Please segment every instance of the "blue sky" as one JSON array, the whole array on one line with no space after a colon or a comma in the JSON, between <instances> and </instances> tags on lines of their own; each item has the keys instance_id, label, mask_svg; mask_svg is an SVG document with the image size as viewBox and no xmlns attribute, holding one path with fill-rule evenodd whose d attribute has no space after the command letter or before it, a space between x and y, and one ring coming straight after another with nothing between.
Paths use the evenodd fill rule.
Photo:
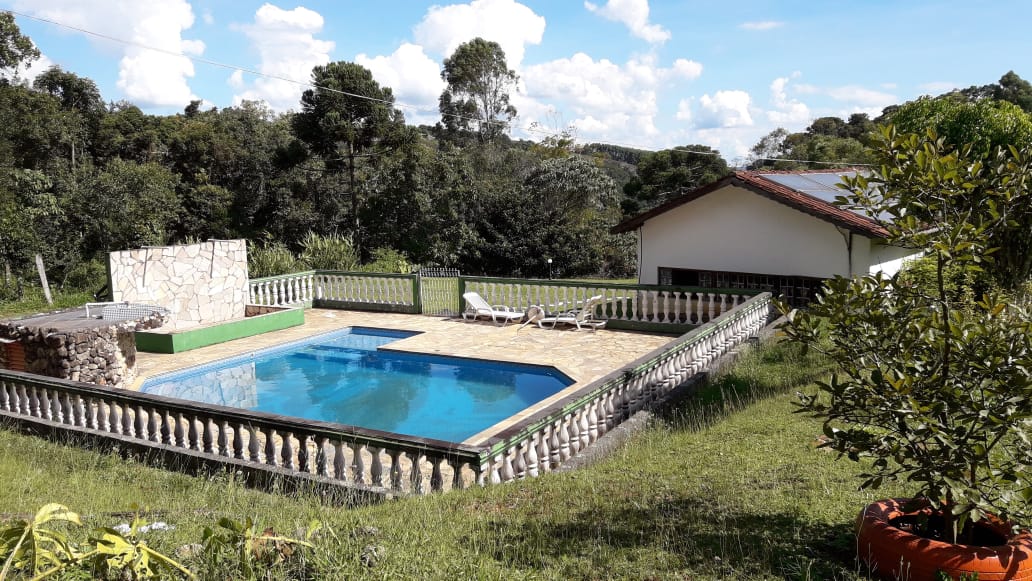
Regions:
<instances>
[{"instance_id":1,"label":"blue sky","mask_svg":"<svg viewBox=\"0 0 1032 581\"><path fill-rule=\"evenodd\" d=\"M719 148L729 161L741 157L764 135L779 126L798 131L816 117L864 112L875 115L885 106L953 88L994 82L1010 69L1027 79L1032 36L1026 33L1032 5L1024 1L834 0L743 0L733 3L642 0L547 1L483 0L449 4L411 1L319 0L294 3L199 0L0 0L0 6L24 14L15 19L45 55L26 77L54 64L96 81L106 101L128 100L155 114L180 111L192 99L202 99L210 106L227 107L246 99L264 99L276 112L296 108L302 86L92 36L29 18L33 16L141 45L305 82L313 66L336 60L356 61L371 69L379 82L392 88L409 122L435 123L441 61L460 43L478 36L499 42L522 80L513 101L520 113L512 134L535 139L570 126L580 142L598 141L651 149L699 143Z\"/></svg>"}]
</instances>

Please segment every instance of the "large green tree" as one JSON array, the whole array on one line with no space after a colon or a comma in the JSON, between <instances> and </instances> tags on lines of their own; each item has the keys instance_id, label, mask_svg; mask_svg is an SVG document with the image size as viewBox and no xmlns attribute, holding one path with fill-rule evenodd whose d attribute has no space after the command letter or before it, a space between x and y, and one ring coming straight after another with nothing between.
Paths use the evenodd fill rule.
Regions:
<instances>
[{"instance_id":1,"label":"large green tree","mask_svg":"<svg viewBox=\"0 0 1032 581\"><path fill-rule=\"evenodd\" d=\"M390 88L380 86L366 67L351 62L334 62L313 68L312 83L315 88L306 90L301 97L301 112L293 117L293 127L297 136L322 158L328 171L346 171L350 202L350 212L352 235L357 246L361 249L363 236L360 218L361 204L358 172L363 161L381 154L385 148L389 148L405 136L403 114L394 107L394 95Z\"/></svg>"},{"instance_id":2,"label":"large green tree","mask_svg":"<svg viewBox=\"0 0 1032 581\"><path fill-rule=\"evenodd\" d=\"M998 146L1010 146L1023 147L1032 143L1032 116L1014 103L989 99L969 101L954 92L934 98L923 97L889 109L880 121L894 124L900 132L921 133L933 129L950 144L956 147L969 142L984 152Z\"/></svg>"},{"instance_id":3,"label":"large green tree","mask_svg":"<svg viewBox=\"0 0 1032 581\"><path fill-rule=\"evenodd\" d=\"M689 145L642 155L637 167L637 177L629 182L624 188L626 198L622 203L625 214L632 214L647 209L683 192L717 180L729 174L731 170L717 150L703 145Z\"/></svg>"},{"instance_id":4,"label":"large green tree","mask_svg":"<svg viewBox=\"0 0 1032 581\"><path fill-rule=\"evenodd\" d=\"M475 135L482 141L490 141L508 132L510 122L517 116L517 109L510 104L510 92L515 90L518 78L515 72L508 68L504 51L498 43L476 38L459 46L443 63L442 78L448 85L439 98L439 107L446 134L456 136Z\"/></svg>"},{"instance_id":5,"label":"large green tree","mask_svg":"<svg viewBox=\"0 0 1032 581\"><path fill-rule=\"evenodd\" d=\"M14 15L10 12L0 12L0 74L6 77L10 76L13 70L21 65L30 63L39 58L40 53L29 37L22 34L14 19Z\"/></svg>"}]
</instances>

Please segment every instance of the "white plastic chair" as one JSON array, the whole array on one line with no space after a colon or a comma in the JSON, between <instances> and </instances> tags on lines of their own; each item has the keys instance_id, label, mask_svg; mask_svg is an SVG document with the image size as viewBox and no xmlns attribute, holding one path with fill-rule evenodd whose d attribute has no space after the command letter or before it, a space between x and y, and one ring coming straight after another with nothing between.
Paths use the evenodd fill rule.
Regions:
<instances>
[{"instance_id":1,"label":"white plastic chair","mask_svg":"<svg viewBox=\"0 0 1032 581\"><path fill-rule=\"evenodd\" d=\"M467 303L467 308L462 314L464 320L471 321L481 317L490 317L493 322L497 325L502 325L515 320L521 320L525 315L524 311L520 311L508 306L502 305L491 305L476 292L468 292L463 294L463 297Z\"/></svg>"}]
</instances>

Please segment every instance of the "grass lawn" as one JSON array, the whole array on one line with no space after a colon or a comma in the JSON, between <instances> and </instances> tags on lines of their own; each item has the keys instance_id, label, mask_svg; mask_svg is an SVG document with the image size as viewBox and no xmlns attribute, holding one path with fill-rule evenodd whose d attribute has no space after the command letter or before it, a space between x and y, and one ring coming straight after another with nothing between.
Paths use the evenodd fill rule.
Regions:
<instances>
[{"instance_id":1,"label":"grass lawn","mask_svg":"<svg viewBox=\"0 0 1032 581\"><path fill-rule=\"evenodd\" d=\"M53 305L48 305L40 287L26 286L23 290L23 295L21 299L10 301L0 301L0 318L10 318L80 306L86 303L95 301L91 293L82 291L52 291Z\"/></svg>"},{"instance_id":2,"label":"grass lawn","mask_svg":"<svg viewBox=\"0 0 1032 581\"><path fill-rule=\"evenodd\" d=\"M109 513L129 510L136 504L176 527L173 531L147 533L148 543L169 553L182 544L199 542L203 528L226 516L240 521L249 517L281 534L293 535L315 518L327 527L294 569L276 568L273 579L306 575L318 579L370 578L499 579L865 579L854 562L852 520L868 501L904 492L890 487L873 493L857 491L859 466L813 446L821 424L793 412L794 392L826 372L824 361L800 355L795 347L777 343L753 351L697 395L681 403L607 459L589 468L509 484L349 509L331 506L310 495L285 497L244 488L229 475L196 478L155 469L105 453L67 447L0 429L0 513L31 513L46 502L60 502L83 514L87 526L111 526L126 519ZM183 561L205 578L230 577L226 563L187 558Z\"/></svg>"}]
</instances>

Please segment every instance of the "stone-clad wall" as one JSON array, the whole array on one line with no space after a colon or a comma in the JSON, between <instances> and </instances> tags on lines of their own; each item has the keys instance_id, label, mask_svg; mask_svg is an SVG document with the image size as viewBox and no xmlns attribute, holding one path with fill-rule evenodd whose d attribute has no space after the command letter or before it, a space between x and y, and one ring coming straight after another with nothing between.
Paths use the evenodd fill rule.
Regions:
<instances>
[{"instance_id":1,"label":"stone-clad wall","mask_svg":"<svg viewBox=\"0 0 1032 581\"><path fill-rule=\"evenodd\" d=\"M166 326L173 330L181 330L199 325L243 318L248 297L248 284L246 240L213 240L195 244L165 247L154 247L110 253L111 285L113 300L156 305L168 309L170 313Z\"/></svg>"},{"instance_id":2,"label":"stone-clad wall","mask_svg":"<svg viewBox=\"0 0 1032 581\"><path fill-rule=\"evenodd\" d=\"M4 358L3 367L58 378L92 383L114 387L123 387L132 383L136 374L136 351L134 330L154 328L162 326L161 316L152 316L136 321L125 321L106 326L69 330L62 330L53 328L24 326L15 321L0 323L0 338L19 344L24 353L24 367L12 365ZM4 352L9 351L5 344Z\"/></svg>"}]
</instances>

